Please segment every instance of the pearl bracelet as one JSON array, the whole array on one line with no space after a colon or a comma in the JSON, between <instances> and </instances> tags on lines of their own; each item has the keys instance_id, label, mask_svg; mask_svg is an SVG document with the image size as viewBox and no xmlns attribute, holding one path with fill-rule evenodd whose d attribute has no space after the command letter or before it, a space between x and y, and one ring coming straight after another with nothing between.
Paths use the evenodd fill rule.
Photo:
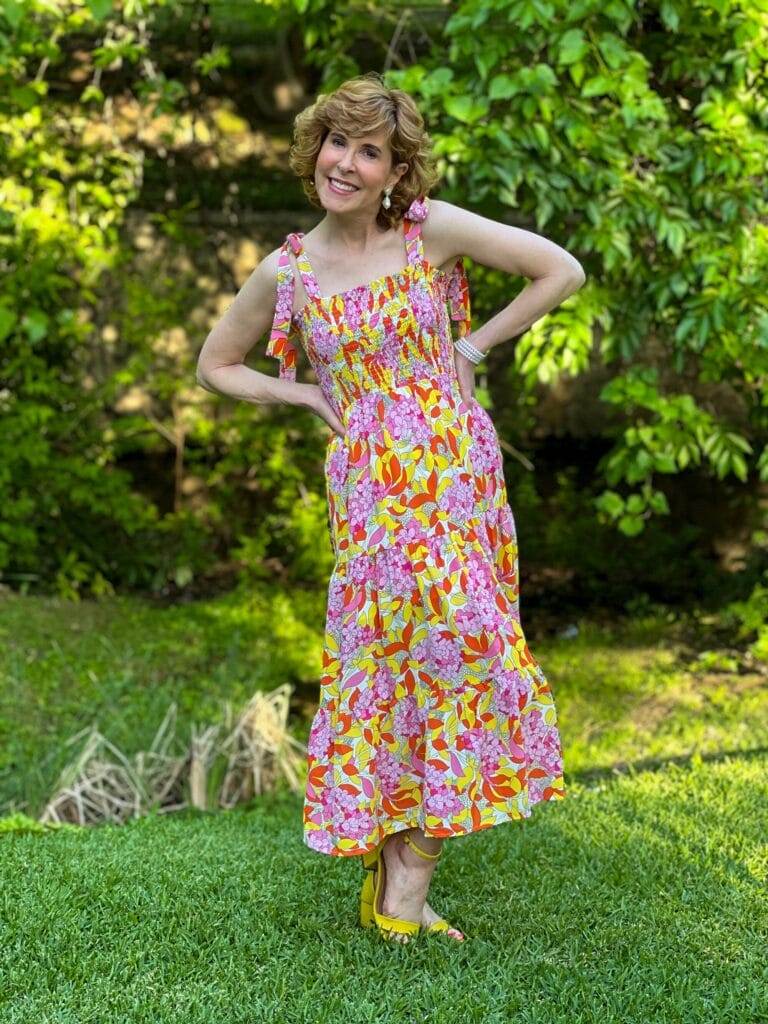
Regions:
<instances>
[{"instance_id":1,"label":"pearl bracelet","mask_svg":"<svg viewBox=\"0 0 768 1024\"><path fill-rule=\"evenodd\" d=\"M454 343L456 349L475 365L479 364L485 357L485 353L480 350L464 337L459 337Z\"/></svg>"}]
</instances>

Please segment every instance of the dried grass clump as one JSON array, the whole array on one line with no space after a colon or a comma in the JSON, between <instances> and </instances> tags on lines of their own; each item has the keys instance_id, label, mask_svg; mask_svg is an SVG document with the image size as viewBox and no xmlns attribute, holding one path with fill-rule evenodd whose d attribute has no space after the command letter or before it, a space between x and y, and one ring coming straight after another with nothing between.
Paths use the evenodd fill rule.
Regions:
<instances>
[{"instance_id":1,"label":"dried grass clump","mask_svg":"<svg viewBox=\"0 0 768 1024\"><path fill-rule=\"evenodd\" d=\"M149 750L142 751L129 758L93 726L68 740L70 746L84 739L80 752L61 774L40 821L86 825L107 822L121 823L152 811L167 812L188 808L231 808L273 788L282 776L294 792L301 790L300 774L307 748L288 734L287 722L292 687L287 683L268 694L256 692L236 718L227 704L224 725L192 726L189 742L184 747L176 737L176 704L170 706Z\"/></svg>"}]
</instances>

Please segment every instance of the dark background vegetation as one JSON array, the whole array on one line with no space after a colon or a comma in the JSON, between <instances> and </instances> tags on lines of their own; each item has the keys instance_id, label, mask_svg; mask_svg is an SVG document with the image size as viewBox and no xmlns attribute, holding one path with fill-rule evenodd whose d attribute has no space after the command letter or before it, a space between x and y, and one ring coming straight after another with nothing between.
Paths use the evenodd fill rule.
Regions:
<instances>
[{"instance_id":1,"label":"dark background vegetation","mask_svg":"<svg viewBox=\"0 0 768 1024\"><path fill-rule=\"evenodd\" d=\"M766 381L765 246L765 27L747 5L692 6L683 20L673 7L653 4L545 18L533 7L505 2L337 7L326 3L148 3L140 11L108 0L58 6L6 4L1 19L4 200L0 224L0 334L4 352L1 580L14 590L75 596L135 591L165 599L207 596L255 578L308 588L323 584L332 566L322 474L322 423L306 411L229 402L196 387L193 368L204 337L258 261L292 230L307 230L318 220L286 166L293 116L319 92L368 67L380 69L421 103L442 166L440 196L496 218L542 232L575 253L588 273L586 286L524 335L494 350L477 389L504 442L509 497L518 523L524 592L529 606L568 615L575 608L623 609L638 601L715 605L748 594L765 572ZM475 320L481 324L525 283L476 265L469 268ZM263 339L251 364L273 374ZM299 373L313 379L304 356Z\"/></svg>"}]
</instances>

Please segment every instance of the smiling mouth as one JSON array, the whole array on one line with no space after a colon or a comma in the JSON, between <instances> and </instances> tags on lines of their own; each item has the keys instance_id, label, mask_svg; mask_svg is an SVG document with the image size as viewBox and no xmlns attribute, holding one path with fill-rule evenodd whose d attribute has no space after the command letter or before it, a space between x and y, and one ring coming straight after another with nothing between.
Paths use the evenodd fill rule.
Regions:
<instances>
[{"instance_id":1,"label":"smiling mouth","mask_svg":"<svg viewBox=\"0 0 768 1024\"><path fill-rule=\"evenodd\" d=\"M330 176L329 175L328 179L331 184L335 186L340 187L342 191L352 192L353 191L357 191L358 187L351 184L352 183L343 182Z\"/></svg>"}]
</instances>

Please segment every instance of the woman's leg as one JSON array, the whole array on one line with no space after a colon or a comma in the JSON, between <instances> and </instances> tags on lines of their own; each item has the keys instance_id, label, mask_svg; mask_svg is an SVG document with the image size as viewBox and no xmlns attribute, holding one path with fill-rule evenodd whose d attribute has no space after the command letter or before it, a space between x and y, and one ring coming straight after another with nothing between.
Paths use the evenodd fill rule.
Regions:
<instances>
[{"instance_id":1,"label":"woman's leg","mask_svg":"<svg viewBox=\"0 0 768 1024\"><path fill-rule=\"evenodd\" d=\"M386 883L382 909L384 914L424 924L426 896L438 860L425 860L412 851L403 840L404 832L398 832L385 843L382 855L385 861ZM408 834L423 851L432 854L440 853L443 840L427 836L419 829L408 829ZM409 936L392 936L397 941L409 941Z\"/></svg>"}]
</instances>

